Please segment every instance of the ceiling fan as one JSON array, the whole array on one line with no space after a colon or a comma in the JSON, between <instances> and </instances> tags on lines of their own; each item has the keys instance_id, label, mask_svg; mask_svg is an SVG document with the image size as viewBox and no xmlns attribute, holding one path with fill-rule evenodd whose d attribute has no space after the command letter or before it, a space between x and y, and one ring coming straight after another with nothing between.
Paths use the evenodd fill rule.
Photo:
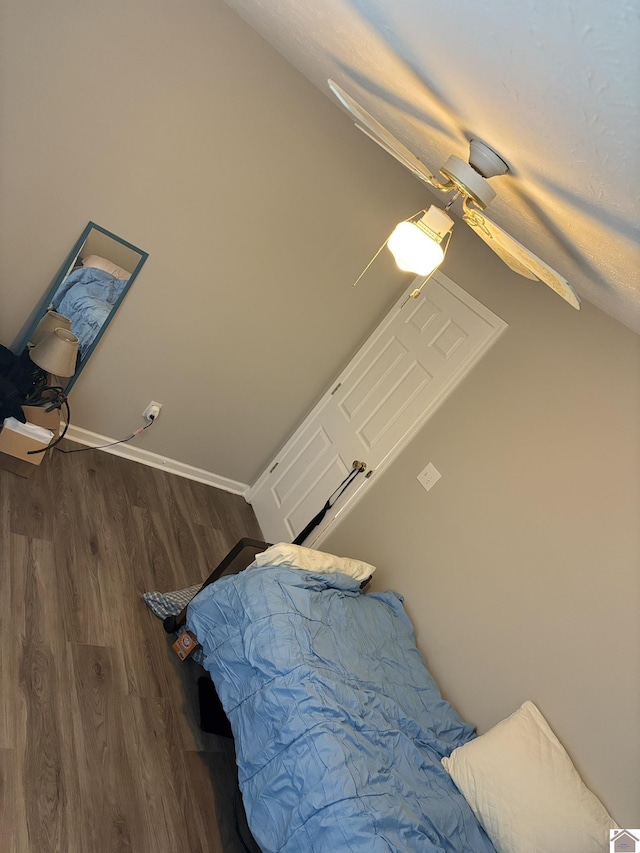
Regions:
<instances>
[{"instance_id":1,"label":"ceiling fan","mask_svg":"<svg viewBox=\"0 0 640 853\"><path fill-rule=\"evenodd\" d=\"M397 265L402 269L429 277L441 263L448 247L454 222L447 212L457 198L462 196L462 218L510 269L527 278L543 282L575 308L580 309L580 300L567 280L487 217L483 211L497 195L488 179L506 174L509 170L508 164L492 149L481 140L471 139L469 163L451 155L440 169L440 178L431 173L422 162L333 80L327 80L330 90L355 120L356 126L431 188L454 196L444 210L434 205L399 224L357 280L356 284L386 244L394 255ZM417 298L426 280L410 295Z\"/></svg>"}]
</instances>

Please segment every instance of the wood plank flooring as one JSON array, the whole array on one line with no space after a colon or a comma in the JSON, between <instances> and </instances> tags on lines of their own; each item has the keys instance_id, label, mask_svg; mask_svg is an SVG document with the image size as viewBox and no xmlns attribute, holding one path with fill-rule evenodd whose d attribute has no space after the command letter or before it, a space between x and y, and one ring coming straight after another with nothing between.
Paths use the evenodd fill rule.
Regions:
<instances>
[{"instance_id":1,"label":"wood plank flooring","mask_svg":"<svg viewBox=\"0 0 640 853\"><path fill-rule=\"evenodd\" d=\"M250 840L241 841L235 823L244 820L236 785L232 742L199 731L196 680L202 671L194 664L177 660L160 623L140 599L143 591L180 589L203 580L241 536L262 538L253 512L242 498L95 450L72 454L52 453L28 480L0 469L0 849L5 853L237 853L259 850Z\"/></svg>"}]
</instances>

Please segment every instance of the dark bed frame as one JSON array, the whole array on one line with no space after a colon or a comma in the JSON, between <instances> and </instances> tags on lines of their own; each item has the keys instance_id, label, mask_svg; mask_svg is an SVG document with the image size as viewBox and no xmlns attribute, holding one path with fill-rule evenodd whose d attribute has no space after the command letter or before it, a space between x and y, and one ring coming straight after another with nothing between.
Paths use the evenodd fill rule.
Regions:
<instances>
[{"instance_id":1,"label":"dark bed frame","mask_svg":"<svg viewBox=\"0 0 640 853\"><path fill-rule=\"evenodd\" d=\"M199 591L217 580L225 574L237 574L249 566L258 554L270 547L270 544L263 541L249 538L241 538L204 581ZM187 606L178 615L165 618L163 622L165 631L169 634L176 633L185 624L187 612Z\"/></svg>"},{"instance_id":2,"label":"dark bed frame","mask_svg":"<svg viewBox=\"0 0 640 853\"><path fill-rule=\"evenodd\" d=\"M198 592L221 577L226 574L238 574L250 565L254 560L257 554L266 550L272 544L259 540L245 537L239 540L205 580ZM179 614L165 618L163 622L165 631L169 634L177 633L185 624L187 612L187 606ZM366 588L371 579L369 578L360 584L362 589Z\"/></svg>"}]
</instances>

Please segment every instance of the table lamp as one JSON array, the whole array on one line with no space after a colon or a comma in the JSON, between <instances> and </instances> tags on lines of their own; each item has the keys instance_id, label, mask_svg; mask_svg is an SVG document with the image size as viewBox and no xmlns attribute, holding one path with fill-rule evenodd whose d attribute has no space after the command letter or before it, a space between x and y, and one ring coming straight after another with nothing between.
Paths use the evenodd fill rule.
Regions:
<instances>
[{"instance_id":1,"label":"table lamp","mask_svg":"<svg viewBox=\"0 0 640 853\"><path fill-rule=\"evenodd\" d=\"M71 329L71 323L70 319L60 314L53 310L48 310L38 324L31 337L31 342L34 346L38 344L42 341L57 328Z\"/></svg>"},{"instance_id":2,"label":"table lamp","mask_svg":"<svg viewBox=\"0 0 640 853\"><path fill-rule=\"evenodd\" d=\"M29 350L29 356L34 363L50 374L61 377L71 377L75 373L79 343L78 337L68 329L62 328L55 328L50 334Z\"/></svg>"}]
</instances>

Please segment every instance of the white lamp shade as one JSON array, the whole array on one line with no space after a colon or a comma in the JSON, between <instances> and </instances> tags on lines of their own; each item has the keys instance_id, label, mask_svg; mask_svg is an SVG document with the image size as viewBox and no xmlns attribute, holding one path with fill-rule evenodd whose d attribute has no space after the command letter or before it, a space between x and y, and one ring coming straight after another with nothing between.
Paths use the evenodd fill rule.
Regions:
<instances>
[{"instance_id":1,"label":"white lamp shade","mask_svg":"<svg viewBox=\"0 0 640 853\"><path fill-rule=\"evenodd\" d=\"M31 343L35 346L47 337L55 328L71 329L71 323L70 319L50 309L42 318L38 324L31 337Z\"/></svg>"},{"instance_id":2,"label":"white lamp shade","mask_svg":"<svg viewBox=\"0 0 640 853\"><path fill-rule=\"evenodd\" d=\"M411 222L406 221L398 224L387 241L387 246L392 253L398 267L403 270L426 276L438 267L443 262L444 254L440 244L419 229L417 225Z\"/></svg>"},{"instance_id":3,"label":"white lamp shade","mask_svg":"<svg viewBox=\"0 0 640 853\"><path fill-rule=\"evenodd\" d=\"M56 328L48 336L29 351L29 356L34 363L50 374L61 377L70 377L75 373L79 343L78 337L69 330L62 328Z\"/></svg>"}]
</instances>

